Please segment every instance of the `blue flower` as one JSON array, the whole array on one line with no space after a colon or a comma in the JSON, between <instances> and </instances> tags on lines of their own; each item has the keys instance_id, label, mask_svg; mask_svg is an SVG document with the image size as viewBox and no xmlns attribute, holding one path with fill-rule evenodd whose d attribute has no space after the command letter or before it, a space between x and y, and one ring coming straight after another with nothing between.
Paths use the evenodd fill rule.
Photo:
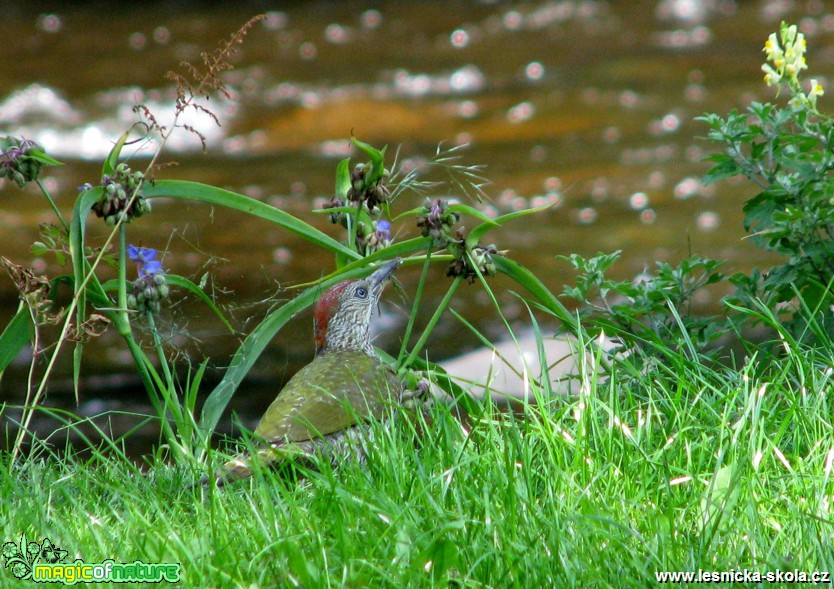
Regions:
<instances>
[{"instance_id":1,"label":"blue flower","mask_svg":"<svg viewBox=\"0 0 834 589\"><path fill-rule=\"evenodd\" d=\"M155 259L157 253L155 249L151 248L139 247L132 245L128 245L127 250L127 254L130 260L144 264Z\"/></svg>"},{"instance_id":2,"label":"blue flower","mask_svg":"<svg viewBox=\"0 0 834 589\"><path fill-rule=\"evenodd\" d=\"M139 270L139 277L148 276L153 276L159 274L165 274L162 270L161 261L151 260L140 265Z\"/></svg>"},{"instance_id":3,"label":"blue flower","mask_svg":"<svg viewBox=\"0 0 834 589\"><path fill-rule=\"evenodd\" d=\"M379 241L390 241L391 237L390 228L391 230L391 225L390 221L386 220L380 220L375 223L376 234Z\"/></svg>"},{"instance_id":4,"label":"blue flower","mask_svg":"<svg viewBox=\"0 0 834 589\"><path fill-rule=\"evenodd\" d=\"M132 245L128 245L127 250L128 259L137 262L138 266L138 274L140 278L145 277L152 277L158 275L164 275L162 268L161 262L155 259L157 255L157 251L152 248L139 247Z\"/></svg>"}]
</instances>

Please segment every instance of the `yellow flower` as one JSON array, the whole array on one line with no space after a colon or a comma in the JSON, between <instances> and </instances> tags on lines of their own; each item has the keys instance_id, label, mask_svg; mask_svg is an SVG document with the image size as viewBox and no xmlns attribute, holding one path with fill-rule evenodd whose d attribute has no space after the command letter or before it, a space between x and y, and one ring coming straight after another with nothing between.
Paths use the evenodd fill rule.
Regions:
<instances>
[{"instance_id":1,"label":"yellow flower","mask_svg":"<svg viewBox=\"0 0 834 589\"><path fill-rule=\"evenodd\" d=\"M779 60L783 58L783 52L780 46L775 33L771 33L766 42L763 50L767 55L767 60L775 63Z\"/></svg>"},{"instance_id":2,"label":"yellow flower","mask_svg":"<svg viewBox=\"0 0 834 589\"><path fill-rule=\"evenodd\" d=\"M763 64L761 68L764 73L765 73L764 80L768 86L777 85L780 81L782 77L779 72L772 67L768 64Z\"/></svg>"},{"instance_id":3,"label":"yellow flower","mask_svg":"<svg viewBox=\"0 0 834 589\"><path fill-rule=\"evenodd\" d=\"M800 93L795 95L789 100L788 105L793 109L798 110L809 104L806 96Z\"/></svg>"},{"instance_id":4,"label":"yellow flower","mask_svg":"<svg viewBox=\"0 0 834 589\"><path fill-rule=\"evenodd\" d=\"M815 79L811 79L811 85L806 97L806 99L811 109L816 110L816 106L817 98L824 94L824 89L820 83Z\"/></svg>"}]
</instances>

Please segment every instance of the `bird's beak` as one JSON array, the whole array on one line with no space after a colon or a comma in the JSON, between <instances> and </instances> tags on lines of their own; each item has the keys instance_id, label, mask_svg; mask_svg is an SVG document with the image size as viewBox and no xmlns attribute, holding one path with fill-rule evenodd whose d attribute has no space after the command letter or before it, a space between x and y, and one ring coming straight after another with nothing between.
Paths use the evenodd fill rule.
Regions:
<instances>
[{"instance_id":1,"label":"bird's beak","mask_svg":"<svg viewBox=\"0 0 834 589\"><path fill-rule=\"evenodd\" d=\"M381 288L384 284L391 276L399 266L401 263L401 258L397 258L382 265L369 276L368 280L375 291L381 291Z\"/></svg>"}]
</instances>

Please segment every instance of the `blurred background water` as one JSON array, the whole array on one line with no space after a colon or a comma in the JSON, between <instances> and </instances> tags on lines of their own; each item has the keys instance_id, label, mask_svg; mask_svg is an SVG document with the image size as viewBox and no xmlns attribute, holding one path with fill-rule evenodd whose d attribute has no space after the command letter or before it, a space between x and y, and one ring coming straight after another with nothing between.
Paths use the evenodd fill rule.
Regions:
<instances>
[{"instance_id":1,"label":"blurred background water","mask_svg":"<svg viewBox=\"0 0 834 589\"><path fill-rule=\"evenodd\" d=\"M165 73L213 49L255 14L267 14L248 34L224 77L232 96L210 102L222 126L198 115L187 120L206 136L206 147L190 132L176 133L163 154L159 177L190 179L225 187L273 204L340 238L325 216L310 213L332 196L336 162L350 154L349 135L396 153L405 167L421 166L442 146L464 146L461 164L484 166L488 214L552 203L550 212L505 225L486 238L534 271L555 293L575 279L568 265L555 256L624 250L614 275L622 279L693 254L727 259L727 273L769 262L742 239L741 206L755 189L740 182L705 187L700 181L712 146L702 140L707 128L693 118L775 98L762 81L763 42L783 19L798 23L809 39L809 74L828 84L834 64L834 4L817 0L668 0L604 1L558 0L550 1L280 2L159 2L119 4L92 2L0 2L0 132L34 139L67 165L46 170L44 182L68 216L81 183L98 183L102 160L116 138L137 119L133 105L147 104L163 124L172 118L175 88ZM218 374L244 334L274 305L292 295L281 289L333 270L333 261L291 235L245 216L203 206L155 201L153 214L130 225L129 242L163 250L165 269L205 283L241 333L230 336L203 306L176 296L159 323L172 348L191 359L211 355ZM149 413L127 351L113 332L87 344L79 409L72 399L70 353L63 354L46 403L92 415L108 409ZM29 253L40 223L55 222L45 201L32 186L23 191L0 181L0 255L52 277L65 271L53 259ZM310 316L306 313L280 333L233 404L244 415L257 415L287 377L312 356ZM460 288L454 307L493 339L503 330L480 287ZM450 319L440 327L428 348L436 361L474 347L478 340ZM2 378L0 399L12 403L23 402L30 356L23 354ZM394 348L410 301L388 294L382 347ZM500 277L493 282L508 318L522 324L527 312ZM19 303L13 281L0 276L0 327L6 324ZM427 317L448 283L437 266L425 306ZM133 152L130 165L141 170L151 152ZM401 271L405 291L416 282L417 269ZM125 415L114 420L114 432L136 420ZM402 238L416 234L412 226L392 228ZM399 210L420 205L424 198L414 194ZM699 300L705 311L716 309L717 297ZM91 222L93 241L104 231Z\"/></svg>"}]
</instances>

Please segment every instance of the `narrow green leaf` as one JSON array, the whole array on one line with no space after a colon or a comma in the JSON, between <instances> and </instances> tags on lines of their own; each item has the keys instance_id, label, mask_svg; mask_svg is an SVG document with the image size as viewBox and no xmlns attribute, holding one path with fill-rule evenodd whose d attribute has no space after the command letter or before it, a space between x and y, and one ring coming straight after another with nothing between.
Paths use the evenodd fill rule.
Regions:
<instances>
[{"instance_id":1,"label":"narrow green leaf","mask_svg":"<svg viewBox=\"0 0 834 589\"><path fill-rule=\"evenodd\" d=\"M49 156L44 152L40 150L34 149L30 149L26 155L46 165L60 166L65 164Z\"/></svg>"},{"instance_id":2,"label":"narrow green leaf","mask_svg":"<svg viewBox=\"0 0 834 589\"><path fill-rule=\"evenodd\" d=\"M715 517L720 517L729 507L730 502L734 499L734 488L732 485L734 470L733 464L729 464L720 468L715 472L712 480L701 499L701 505L702 515L705 525L715 521Z\"/></svg>"},{"instance_id":3,"label":"narrow green leaf","mask_svg":"<svg viewBox=\"0 0 834 589\"><path fill-rule=\"evenodd\" d=\"M86 294L88 289L93 290L93 295L107 301L106 295L97 279L93 276L85 285L85 277L89 265L85 257L85 243L86 221L92 207L103 195L103 187L96 187L84 191L76 198L70 228L69 250L73 266L73 284L75 293L78 298L76 310L76 326L82 326L86 319ZM79 337L73 352L73 379L77 398L78 385L83 348Z\"/></svg>"},{"instance_id":4,"label":"narrow green leaf","mask_svg":"<svg viewBox=\"0 0 834 589\"><path fill-rule=\"evenodd\" d=\"M411 216L417 215L423 212L426 208L421 206L401 213L397 215L391 220L392 224L395 223L401 219L406 217Z\"/></svg>"},{"instance_id":5,"label":"narrow green leaf","mask_svg":"<svg viewBox=\"0 0 834 589\"><path fill-rule=\"evenodd\" d=\"M4 370L10 364L23 348L31 341L34 334L34 325L29 308L25 305L21 305L15 315L0 335L0 375Z\"/></svg>"},{"instance_id":6,"label":"narrow green leaf","mask_svg":"<svg viewBox=\"0 0 834 589\"><path fill-rule=\"evenodd\" d=\"M448 206L447 211L467 215L478 219L484 222L484 224L494 227L500 226L499 225L498 221L489 217L483 212L471 206L459 203Z\"/></svg>"},{"instance_id":7,"label":"narrow green leaf","mask_svg":"<svg viewBox=\"0 0 834 589\"><path fill-rule=\"evenodd\" d=\"M416 371L423 372L431 375L432 382L449 395L460 408L468 415L478 417L483 414L483 409L478 400L473 397L450 376L442 366L433 362L429 362L418 356L412 362L410 368ZM389 358L391 357L380 353L381 357Z\"/></svg>"},{"instance_id":8,"label":"narrow green leaf","mask_svg":"<svg viewBox=\"0 0 834 589\"><path fill-rule=\"evenodd\" d=\"M402 257L417 252L424 252L430 245L431 239L427 237L417 237L411 239L396 243L358 260L354 259L334 272L331 273L318 280L292 286L293 289L304 288L337 278L344 279L348 277L350 273L361 268L366 268L371 262L393 259L397 257ZM437 258L447 261L447 258Z\"/></svg>"},{"instance_id":9,"label":"narrow green leaf","mask_svg":"<svg viewBox=\"0 0 834 589\"><path fill-rule=\"evenodd\" d=\"M80 401L79 393L80 389L80 383L81 363L83 352L83 344L80 340L75 346L73 350L73 386L75 401L77 405Z\"/></svg>"},{"instance_id":10,"label":"narrow green leaf","mask_svg":"<svg viewBox=\"0 0 834 589\"><path fill-rule=\"evenodd\" d=\"M376 182L382 177L384 170L384 154L387 147L383 147L382 150L378 150L368 144L358 140L354 137L350 137L353 144L368 155L371 161L371 172L365 176L366 184L372 184Z\"/></svg>"},{"instance_id":11,"label":"narrow green leaf","mask_svg":"<svg viewBox=\"0 0 834 589\"><path fill-rule=\"evenodd\" d=\"M466 241L470 248L478 244L485 233L491 229L502 225L508 221L521 217L539 213L553 207L555 203L544 206L516 211L511 212L500 216L495 219L486 218L486 222L473 229L468 235Z\"/></svg>"},{"instance_id":12,"label":"narrow green leaf","mask_svg":"<svg viewBox=\"0 0 834 589\"><path fill-rule=\"evenodd\" d=\"M349 166L350 162L350 158L342 159L337 166L336 175L335 195L340 199L345 200L351 187Z\"/></svg>"},{"instance_id":13,"label":"narrow green leaf","mask_svg":"<svg viewBox=\"0 0 834 589\"><path fill-rule=\"evenodd\" d=\"M195 374L190 375L185 394L184 405L188 410L188 414L192 416L196 415L194 410L200 387L205 371L211 359L207 357L200 364Z\"/></svg>"},{"instance_id":14,"label":"narrow green leaf","mask_svg":"<svg viewBox=\"0 0 834 589\"><path fill-rule=\"evenodd\" d=\"M145 198L166 197L198 201L225 207L265 219L293 233L314 244L352 259L358 259L360 255L326 234L294 216L271 205L231 191L196 182L176 180L161 180L152 184L146 183L143 188Z\"/></svg>"},{"instance_id":15,"label":"narrow green leaf","mask_svg":"<svg viewBox=\"0 0 834 589\"><path fill-rule=\"evenodd\" d=\"M118 162L121 151L125 144L129 136L130 131L125 131L117 141L105 160L102 169L102 177L106 175L112 175L114 172Z\"/></svg>"},{"instance_id":16,"label":"narrow green leaf","mask_svg":"<svg viewBox=\"0 0 834 589\"><path fill-rule=\"evenodd\" d=\"M580 328L575 317L541 281L529 270L517 262L506 257L497 255L492 257L497 271L508 276L532 294L541 305L552 313L558 319L563 322L570 333L577 335Z\"/></svg>"},{"instance_id":17,"label":"narrow green leaf","mask_svg":"<svg viewBox=\"0 0 834 589\"><path fill-rule=\"evenodd\" d=\"M311 211L314 214L324 214L328 215L334 213L343 213L351 215L355 214L357 209L353 206L346 205L342 206L324 209L315 209Z\"/></svg>"},{"instance_id":18,"label":"narrow green leaf","mask_svg":"<svg viewBox=\"0 0 834 589\"><path fill-rule=\"evenodd\" d=\"M234 355L222 379L212 391L203 406L200 421L200 429L207 437L213 432L232 396L275 334L296 314L314 303L321 293L320 288L312 288L303 292L289 302L268 315L245 339Z\"/></svg>"}]
</instances>

